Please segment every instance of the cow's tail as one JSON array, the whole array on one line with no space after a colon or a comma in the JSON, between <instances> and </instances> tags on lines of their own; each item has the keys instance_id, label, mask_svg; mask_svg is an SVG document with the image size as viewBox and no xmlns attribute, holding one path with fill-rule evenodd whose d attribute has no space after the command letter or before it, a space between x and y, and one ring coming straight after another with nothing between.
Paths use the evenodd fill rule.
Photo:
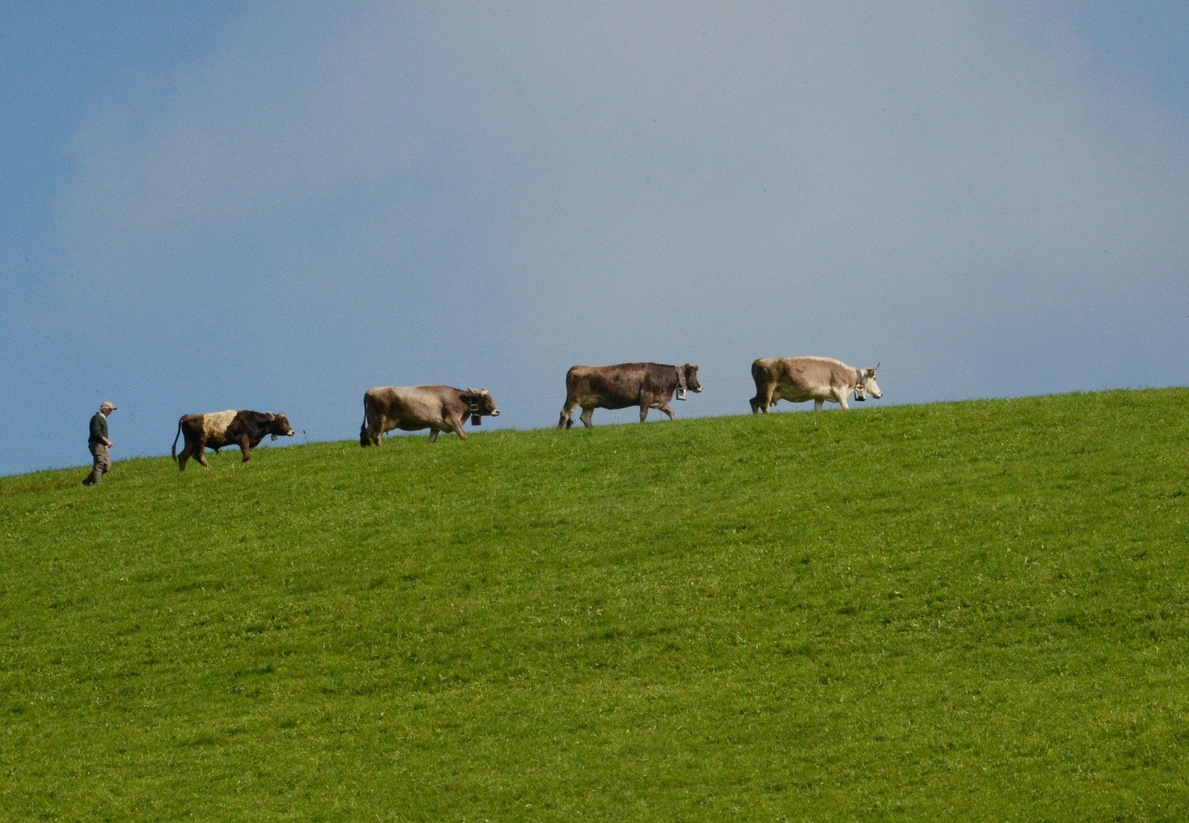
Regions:
<instances>
[{"instance_id":1,"label":"cow's tail","mask_svg":"<svg viewBox=\"0 0 1189 823\"><path fill-rule=\"evenodd\" d=\"M361 447L367 447L372 444L369 429L369 418L367 397L364 398L364 417L360 432L360 443Z\"/></svg>"},{"instance_id":2,"label":"cow's tail","mask_svg":"<svg viewBox=\"0 0 1189 823\"><path fill-rule=\"evenodd\" d=\"M175 461L177 459L176 446L182 430L182 418L179 418L177 430L171 449L171 455Z\"/></svg>"}]
</instances>

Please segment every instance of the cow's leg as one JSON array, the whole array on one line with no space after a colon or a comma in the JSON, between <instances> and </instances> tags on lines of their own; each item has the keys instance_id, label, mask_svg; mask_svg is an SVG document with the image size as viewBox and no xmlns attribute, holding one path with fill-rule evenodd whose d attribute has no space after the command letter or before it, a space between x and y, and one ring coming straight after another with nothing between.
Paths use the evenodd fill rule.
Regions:
<instances>
[{"instance_id":1,"label":"cow's leg","mask_svg":"<svg viewBox=\"0 0 1189 823\"><path fill-rule=\"evenodd\" d=\"M837 398L840 405L843 410L849 410L847 399L848 392L843 391L837 394Z\"/></svg>"},{"instance_id":2,"label":"cow's leg","mask_svg":"<svg viewBox=\"0 0 1189 823\"><path fill-rule=\"evenodd\" d=\"M572 414L578 403L567 398L559 417L558 429L569 428L572 426Z\"/></svg>"},{"instance_id":3,"label":"cow's leg","mask_svg":"<svg viewBox=\"0 0 1189 823\"><path fill-rule=\"evenodd\" d=\"M183 450L178 456L179 471L184 471L185 466L193 452L193 448L190 441L186 440Z\"/></svg>"},{"instance_id":4,"label":"cow's leg","mask_svg":"<svg viewBox=\"0 0 1189 823\"><path fill-rule=\"evenodd\" d=\"M379 445L378 438L378 430L374 422L366 417L364 423L361 427L360 436L360 443L362 447L366 447L375 445Z\"/></svg>"},{"instance_id":5,"label":"cow's leg","mask_svg":"<svg viewBox=\"0 0 1189 823\"><path fill-rule=\"evenodd\" d=\"M460 440L467 440L468 437L463 428L463 416L457 416L447 421L449 425L449 430L453 431L458 436Z\"/></svg>"},{"instance_id":6,"label":"cow's leg","mask_svg":"<svg viewBox=\"0 0 1189 823\"><path fill-rule=\"evenodd\" d=\"M751 409L753 414L760 413L767 413L772 400L773 387L763 385L757 381L756 386L756 396L750 400Z\"/></svg>"},{"instance_id":7,"label":"cow's leg","mask_svg":"<svg viewBox=\"0 0 1189 823\"><path fill-rule=\"evenodd\" d=\"M824 401L819 398L814 398L814 411L816 412L820 411L823 405Z\"/></svg>"},{"instance_id":8,"label":"cow's leg","mask_svg":"<svg viewBox=\"0 0 1189 823\"><path fill-rule=\"evenodd\" d=\"M209 468L209 464L205 456L206 441L205 438L199 438L195 444L193 455L195 460L201 465L206 468Z\"/></svg>"},{"instance_id":9,"label":"cow's leg","mask_svg":"<svg viewBox=\"0 0 1189 823\"><path fill-rule=\"evenodd\" d=\"M583 406L583 411L580 418L585 427L593 427L592 417L595 406Z\"/></svg>"},{"instance_id":10,"label":"cow's leg","mask_svg":"<svg viewBox=\"0 0 1189 823\"><path fill-rule=\"evenodd\" d=\"M757 385L757 389L756 396L750 400L751 409L753 414L760 413L768 413L769 406L772 404L772 389Z\"/></svg>"},{"instance_id":11,"label":"cow's leg","mask_svg":"<svg viewBox=\"0 0 1189 823\"><path fill-rule=\"evenodd\" d=\"M657 400L647 401L640 404L640 422L644 422L644 418L648 415L648 409L659 409L669 416L669 420L673 420L676 415L673 414L673 409L669 407L668 401L662 397Z\"/></svg>"},{"instance_id":12,"label":"cow's leg","mask_svg":"<svg viewBox=\"0 0 1189 823\"><path fill-rule=\"evenodd\" d=\"M250 461L251 448L250 443L246 435L238 441L238 445L241 451L243 464Z\"/></svg>"}]
</instances>

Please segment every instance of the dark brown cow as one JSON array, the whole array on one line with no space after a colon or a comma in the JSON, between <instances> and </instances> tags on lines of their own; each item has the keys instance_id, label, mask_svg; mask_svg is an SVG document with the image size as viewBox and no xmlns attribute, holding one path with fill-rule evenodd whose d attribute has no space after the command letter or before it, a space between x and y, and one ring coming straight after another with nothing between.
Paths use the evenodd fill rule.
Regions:
<instances>
[{"instance_id":1,"label":"dark brown cow","mask_svg":"<svg viewBox=\"0 0 1189 823\"><path fill-rule=\"evenodd\" d=\"M397 428L407 431L431 429L430 442L435 442L439 432L454 432L462 441L468 438L462 426L469 415L477 421L482 415L498 416L500 412L487 389L459 389L447 386L416 386L402 387L372 387L365 392L364 401L365 418L360 433L360 446L381 445L383 434Z\"/></svg>"},{"instance_id":2,"label":"dark brown cow","mask_svg":"<svg viewBox=\"0 0 1189 823\"><path fill-rule=\"evenodd\" d=\"M558 429L572 427L572 412L580 405L583 409L580 419L587 428L592 425L592 415L595 408L620 409L638 405L640 409L640 421L645 422L649 409L655 408L664 412L671 420L676 416L668 404L676 391L678 400L686 400L686 389L696 392L703 391L697 379L698 366L689 364L679 366L650 363L627 363L615 365L595 366L574 365L566 374L567 397L559 418Z\"/></svg>"},{"instance_id":3,"label":"dark brown cow","mask_svg":"<svg viewBox=\"0 0 1189 823\"><path fill-rule=\"evenodd\" d=\"M250 460L251 449L257 447L267 434L275 441L279 436L293 436L294 432L285 415L247 410L228 410L223 412L190 414L180 417L171 453L178 462L180 471L184 470L188 459L193 456L201 466L210 467L204 455L206 447L216 449L231 445L239 445L244 463ZM179 455L176 450L178 438L184 434L184 449Z\"/></svg>"},{"instance_id":4,"label":"dark brown cow","mask_svg":"<svg viewBox=\"0 0 1189 823\"><path fill-rule=\"evenodd\" d=\"M857 401L864 401L866 393L879 400L883 395L876 381L876 368L859 369L832 358L801 356L784 358L759 358L752 363L752 374L757 394L750 401L753 414L761 412L765 413L781 399L793 402L814 401L814 411L820 410L825 401L837 402L844 409L848 409L847 396L853 392Z\"/></svg>"}]
</instances>

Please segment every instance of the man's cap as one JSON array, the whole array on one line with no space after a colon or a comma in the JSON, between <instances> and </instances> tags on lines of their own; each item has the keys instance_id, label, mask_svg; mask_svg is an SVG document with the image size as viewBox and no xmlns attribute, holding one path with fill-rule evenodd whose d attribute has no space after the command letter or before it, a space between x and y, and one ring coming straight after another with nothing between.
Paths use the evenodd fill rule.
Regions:
<instances>
[{"instance_id":1,"label":"man's cap","mask_svg":"<svg viewBox=\"0 0 1189 823\"><path fill-rule=\"evenodd\" d=\"M114 404L109 401L104 401L100 407L100 411L107 411L116 410L117 408Z\"/></svg>"}]
</instances>

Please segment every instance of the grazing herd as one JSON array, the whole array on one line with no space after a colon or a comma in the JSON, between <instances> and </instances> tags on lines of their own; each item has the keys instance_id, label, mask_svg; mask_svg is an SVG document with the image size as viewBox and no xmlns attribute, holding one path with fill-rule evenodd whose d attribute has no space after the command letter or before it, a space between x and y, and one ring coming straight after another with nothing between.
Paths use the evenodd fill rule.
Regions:
<instances>
[{"instance_id":1,"label":"grazing herd","mask_svg":"<svg viewBox=\"0 0 1189 823\"><path fill-rule=\"evenodd\" d=\"M689 391L702 392L696 364L672 365L642 362L599 366L574 365L566 373L566 396L557 428L571 428L573 412L581 406L580 421L589 428L595 408L620 409L639 405L641 422L645 422L649 409L658 409L674 420L671 399L685 400ZM430 429L430 442L435 442L440 432L455 433L462 441L467 439L463 426L468 417L477 426L483 416L497 416L501 413L487 389L459 389L441 386L371 387L364 394L364 420L360 430L360 445L381 445L384 434L395 429L410 431ZM845 410L850 393L860 402L868 395L878 399L883 395L876 381L876 367L859 369L827 357L793 357L785 358L758 358L750 368L757 390L750 402L752 413L765 413L780 400L799 402L813 400L815 412L827 401L838 403ZM294 431L284 413L228 410L220 412L181 416L171 453L182 472L190 456L206 468L205 449L236 445L241 449L243 462L249 462L251 451L266 437L294 436ZM184 436L183 452L176 452L178 439Z\"/></svg>"}]
</instances>

